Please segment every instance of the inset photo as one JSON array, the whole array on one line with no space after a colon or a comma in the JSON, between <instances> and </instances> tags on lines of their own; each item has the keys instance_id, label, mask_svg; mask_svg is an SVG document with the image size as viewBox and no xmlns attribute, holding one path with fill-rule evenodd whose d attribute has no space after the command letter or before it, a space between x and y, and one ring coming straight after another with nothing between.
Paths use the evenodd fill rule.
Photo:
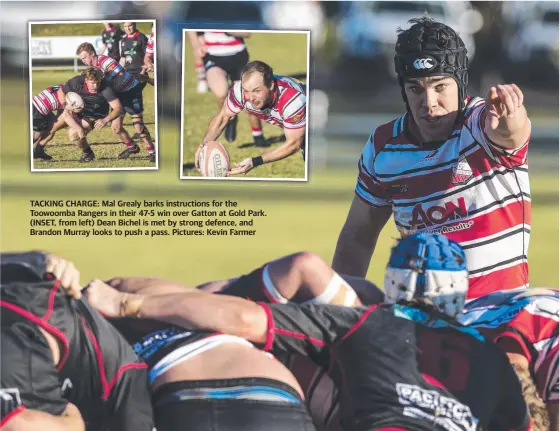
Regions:
<instances>
[{"instance_id":1,"label":"inset photo","mask_svg":"<svg viewBox=\"0 0 560 431\"><path fill-rule=\"evenodd\" d=\"M116 22L88 21L80 22L29 22L29 51L31 162L31 172L89 170L141 170L158 168L157 137L156 39L156 20L126 21Z\"/></svg>"},{"instance_id":2,"label":"inset photo","mask_svg":"<svg viewBox=\"0 0 560 431\"><path fill-rule=\"evenodd\" d=\"M308 164L306 156L308 141L307 115L310 31L293 31L189 30L183 31L183 67L181 153L181 179L221 179L244 180L307 181Z\"/></svg>"}]
</instances>

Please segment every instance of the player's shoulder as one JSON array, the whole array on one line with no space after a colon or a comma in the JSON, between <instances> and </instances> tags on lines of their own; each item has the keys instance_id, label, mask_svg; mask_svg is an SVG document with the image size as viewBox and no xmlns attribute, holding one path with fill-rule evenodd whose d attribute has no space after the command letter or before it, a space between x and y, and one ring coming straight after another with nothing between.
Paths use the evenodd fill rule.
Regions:
<instances>
[{"instance_id":1,"label":"player's shoulder","mask_svg":"<svg viewBox=\"0 0 560 431\"><path fill-rule=\"evenodd\" d=\"M404 141L409 142L404 135L404 130L407 119L408 113L404 113L404 114L388 122L379 125L373 129L369 137L367 144L373 152L373 154L379 154L387 144L394 139L400 138Z\"/></svg>"},{"instance_id":2,"label":"player's shoulder","mask_svg":"<svg viewBox=\"0 0 560 431\"><path fill-rule=\"evenodd\" d=\"M236 81L235 80L230 89L230 94L231 94L241 103L243 99L242 98L242 84L240 80Z\"/></svg>"},{"instance_id":3,"label":"player's shoulder","mask_svg":"<svg viewBox=\"0 0 560 431\"><path fill-rule=\"evenodd\" d=\"M480 97L468 95L467 98L467 103L464 112L464 117L465 121L469 121L473 116L473 114L477 112L480 113L481 110L485 108L485 100Z\"/></svg>"}]
</instances>

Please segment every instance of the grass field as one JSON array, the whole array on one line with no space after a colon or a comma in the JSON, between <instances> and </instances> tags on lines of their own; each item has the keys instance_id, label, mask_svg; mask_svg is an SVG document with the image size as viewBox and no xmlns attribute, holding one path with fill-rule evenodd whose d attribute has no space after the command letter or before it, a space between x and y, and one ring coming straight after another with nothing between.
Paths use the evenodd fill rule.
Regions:
<instances>
[{"instance_id":1,"label":"grass field","mask_svg":"<svg viewBox=\"0 0 560 431\"><path fill-rule=\"evenodd\" d=\"M2 81L1 130L1 166L2 192L0 230L0 246L2 251L34 249L48 250L73 259L82 272L84 282L95 277L104 278L119 275L158 276L176 279L190 284L237 275L246 272L268 260L301 250L309 250L331 261L339 231L344 221L352 197L356 172L354 168L320 170L312 169L309 183L219 182L179 181L176 168L179 161L178 128L175 122L163 122L159 133L165 143L160 160L160 170L148 172L58 173L39 174L29 172L28 165L29 150L25 102L21 95L26 87L22 81ZM29 199L116 199L237 200L240 208L263 209L268 216L255 220L256 235L252 237L191 237L179 236L157 237L92 237L85 239L78 237L42 237L29 235ZM531 285L558 287L558 173L540 173L537 165L531 169L533 212L532 232L529 257ZM382 283L384 266L396 231L390 221L382 234L367 277L377 283Z\"/></svg>"},{"instance_id":2,"label":"grass field","mask_svg":"<svg viewBox=\"0 0 560 431\"><path fill-rule=\"evenodd\" d=\"M120 138L112 130L109 123L104 129L93 131L86 137L96 155L96 159L88 164L80 163L81 150L69 142L67 130L60 130L47 146L47 153L54 157L50 162L39 159L32 160L34 169L93 169L116 168L155 168L155 164L149 162L149 156L142 143L139 139L134 139L141 146L141 152L124 160L118 160L117 157L126 147ZM95 24L32 24L32 36L68 36L93 35L100 34L104 27L100 22ZM70 70L44 70L32 72L31 92L34 96L49 86L56 84L62 84L78 74ZM148 84L143 91L144 109L144 121L150 132L157 149L156 131L155 88ZM151 30L151 23L138 23L139 30L149 36ZM130 116L125 116L125 128L133 137L135 133L130 120Z\"/></svg>"},{"instance_id":3,"label":"grass field","mask_svg":"<svg viewBox=\"0 0 560 431\"><path fill-rule=\"evenodd\" d=\"M184 102L183 111L184 119L183 142L183 175L189 177L198 177L202 175L194 168L194 156L197 148L202 141L209 121L218 109L216 98L211 92L200 94L196 92L197 78L193 63L192 49L187 36L185 40L184 89ZM265 33L253 33L251 37L246 39L247 48L250 56L250 60L261 60L271 65L275 74L288 76L307 74L307 34ZM305 178L305 165L299 152L287 158L273 163L261 166L240 177L261 178ZM222 136L220 140L229 152L231 165L248 157L256 157L264 151L254 147L250 128L245 111L240 116L237 128L238 132L236 141L228 144ZM265 137L274 142L270 148L283 144L283 134L282 129L263 122L263 130Z\"/></svg>"}]
</instances>

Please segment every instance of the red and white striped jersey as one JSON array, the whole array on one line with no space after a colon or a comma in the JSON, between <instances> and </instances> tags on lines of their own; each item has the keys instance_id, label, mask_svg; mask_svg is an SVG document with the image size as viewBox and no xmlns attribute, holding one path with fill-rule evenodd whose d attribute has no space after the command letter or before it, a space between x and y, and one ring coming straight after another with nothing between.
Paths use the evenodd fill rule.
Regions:
<instances>
[{"instance_id":1,"label":"red and white striped jersey","mask_svg":"<svg viewBox=\"0 0 560 431\"><path fill-rule=\"evenodd\" d=\"M152 30L148 40L145 53L148 54L153 55L154 53L156 39L155 34L155 30L153 26L152 29Z\"/></svg>"},{"instance_id":2,"label":"red and white striped jersey","mask_svg":"<svg viewBox=\"0 0 560 431\"><path fill-rule=\"evenodd\" d=\"M411 135L407 127L408 113L376 128L369 137L359 162L359 174L355 191L358 197L371 206L392 208L396 225L402 236L418 231L443 234L462 245L466 253L469 272L469 287L468 298L475 298L496 290L520 288L528 284L527 253L530 235L531 205L527 159L528 142L520 148L513 150L502 149L491 142L484 131L486 114L485 101L480 98L469 98L462 123L456 125L447 141L432 146L415 144L409 139Z\"/></svg>"},{"instance_id":3,"label":"red and white striped jersey","mask_svg":"<svg viewBox=\"0 0 560 431\"><path fill-rule=\"evenodd\" d=\"M272 106L262 109L256 109L244 98L241 81L236 81L230 89L227 100L227 106L230 111L235 114L239 113L244 109L262 120L285 129L298 129L306 126L306 86L292 78L274 75L274 80L276 84L276 88L273 100Z\"/></svg>"},{"instance_id":4,"label":"red and white striped jersey","mask_svg":"<svg viewBox=\"0 0 560 431\"><path fill-rule=\"evenodd\" d=\"M139 81L128 72L117 62L112 57L101 55L98 56L97 67L101 69L105 73L105 77L112 87L117 93L123 93L133 88L137 85L139 85Z\"/></svg>"},{"instance_id":5,"label":"red and white striped jersey","mask_svg":"<svg viewBox=\"0 0 560 431\"><path fill-rule=\"evenodd\" d=\"M209 55L218 56L231 56L243 51L246 49L243 38L236 37L225 32L203 32L204 42L207 51Z\"/></svg>"},{"instance_id":6,"label":"red and white striped jersey","mask_svg":"<svg viewBox=\"0 0 560 431\"><path fill-rule=\"evenodd\" d=\"M46 115L50 112L61 109L63 109L62 103L58 99L57 93L61 85L59 84L48 87L37 95L32 97L32 102L35 107L42 115Z\"/></svg>"},{"instance_id":7,"label":"red and white striped jersey","mask_svg":"<svg viewBox=\"0 0 560 431\"><path fill-rule=\"evenodd\" d=\"M529 362L539 394L545 402L559 400L559 352L558 329L560 314L560 295L557 289L533 288L514 291L498 291L469 302L465 307L464 314L460 320L464 324L475 328L488 338L496 341L503 337L509 337L515 340L522 348L525 356Z\"/></svg>"}]
</instances>

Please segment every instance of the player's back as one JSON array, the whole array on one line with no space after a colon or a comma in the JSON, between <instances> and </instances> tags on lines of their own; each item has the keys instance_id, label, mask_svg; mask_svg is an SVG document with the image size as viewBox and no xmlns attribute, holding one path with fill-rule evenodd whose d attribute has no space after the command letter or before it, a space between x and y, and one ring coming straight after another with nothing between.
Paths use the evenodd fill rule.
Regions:
<instances>
[{"instance_id":1,"label":"player's back","mask_svg":"<svg viewBox=\"0 0 560 431\"><path fill-rule=\"evenodd\" d=\"M473 330L415 307L396 305L387 305L370 308L366 320L348 333L336 347L333 353L341 367L335 371L357 397L342 397L343 417L353 416L355 429L367 431L372 425L398 427L410 430L426 430L441 429L474 430L478 424L486 427L500 419L512 429L526 429L526 407L522 397L519 383L505 356L497 347ZM514 408L515 414L508 410Z\"/></svg>"},{"instance_id":2,"label":"player's back","mask_svg":"<svg viewBox=\"0 0 560 431\"><path fill-rule=\"evenodd\" d=\"M151 431L152 417L145 368L125 341L112 326L83 300L76 301L66 296L59 287L59 282L55 280L47 281L34 280L31 272L24 270L20 281L3 279L0 293L2 310L1 314L3 338L7 335L16 344L21 343L26 346L24 350L16 349L1 352L5 367L8 360L12 364L11 371L16 374L15 364L24 360L26 348L33 349L34 339L40 342L42 338L23 334L37 334L39 326L57 340L60 351L60 359L54 371L50 354L41 364L34 364L51 370L52 381L59 382L57 397L47 392L48 373L44 372L42 385L26 388L24 378L19 379L24 383L19 395L21 404L29 408L34 408L54 414L60 414L53 399L60 398L70 401L78 407L89 430L96 430L102 427L113 430L142 430ZM2 384L15 378L8 366L2 374ZM26 376L32 382L37 376ZM126 392L133 387L134 392Z\"/></svg>"}]
</instances>

